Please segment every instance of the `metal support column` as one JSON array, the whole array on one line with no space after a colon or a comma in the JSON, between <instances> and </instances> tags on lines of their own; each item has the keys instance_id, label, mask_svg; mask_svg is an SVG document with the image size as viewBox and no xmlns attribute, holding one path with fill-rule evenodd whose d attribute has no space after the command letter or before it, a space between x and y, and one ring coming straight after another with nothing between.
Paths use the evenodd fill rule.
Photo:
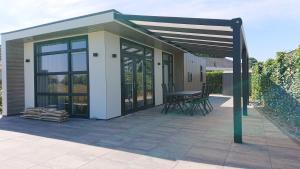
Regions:
<instances>
[{"instance_id":1,"label":"metal support column","mask_svg":"<svg viewBox=\"0 0 300 169\"><path fill-rule=\"evenodd\" d=\"M243 47L242 54L242 89L243 105L243 115L246 116L248 115L247 104L248 106L248 96L249 92L247 91L248 89L248 83L249 83L247 75L248 70L247 65L247 50L244 48Z\"/></svg>"},{"instance_id":2,"label":"metal support column","mask_svg":"<svg viewBox=\"0 0 300 169\"><path fill-rule=\"evenodd\" d=\"M242 20L239 18L232 20L233 38L233 102L234 132L234 142L237 143L242 143L242 118L241 97L241 63L242 47L241 30Z\"/></svg>"}]
</instances>

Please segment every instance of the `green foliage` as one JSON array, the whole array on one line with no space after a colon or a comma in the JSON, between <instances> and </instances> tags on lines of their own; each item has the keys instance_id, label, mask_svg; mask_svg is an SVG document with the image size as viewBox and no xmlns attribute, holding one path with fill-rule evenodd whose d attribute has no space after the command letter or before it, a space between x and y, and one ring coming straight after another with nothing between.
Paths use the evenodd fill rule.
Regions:
<instances>
[{"instance_id":1,"label":"green foliage","mask_svg":"<svg viewBox=\"0 0 300 169\"><path fill-rule=\"evenodd\" d=\"M252 67L257 63L258 63L257 59L253 58L254 57L249 57L249 63L250 69Z\"/></svg>"},{"instance_id":2,"label":"green foliage","mask_svg":"<svg viewBox=\"0 0 300 169\"><path fill-rule=\"evenodd\" d=\"M252 68L251 90L252 94L251 97L253 101L260 102L266 108L270 109L272 113L271 116L274 117L278 117L279 120L284 121L284 123L290 126L293 124L293 120L300 118L299 106L300 106L299 99L300 101L300 47L294 52L277 52L275 59L270 59L263 63L259 63L255 64Z\"/></svg>"},{"instance_id":3,"label":"green foliage","mask_svg":"<svg viewBox=\"0 0 300 169\"><path fill-rule=\"evenodd\" d=\"M209 87L210 93L222 93L223 73L223 71L210 71L208 72L207 72L206 76L206 80Z\"/></svg>"}]
</instances>

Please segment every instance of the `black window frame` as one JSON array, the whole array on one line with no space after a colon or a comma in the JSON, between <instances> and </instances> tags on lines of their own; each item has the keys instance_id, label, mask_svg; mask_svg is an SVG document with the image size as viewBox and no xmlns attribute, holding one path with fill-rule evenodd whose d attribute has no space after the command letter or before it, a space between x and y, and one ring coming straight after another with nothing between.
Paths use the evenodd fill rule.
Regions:
<instances>
[{"instance_id":1,"label":"black window frame","mask_svg":"<svg viewBox=\"0 0 300 169\"><path fill-rule=\"evenodd\" d=\"M155 58L154 48L150 47L140 43L137 43L131 40L126 39L121 37L120 40L120 55L121 53L120 61L121 85L121 114L124 115L132 113L136 111L145 109L150 108L155 106L155 74L154 76L155 70L155 66L154 62L155 62L154 56ZM151 73L152 75L152 103L150 104L148 103L147 96L146 73L147 75L146 69L143 73L144 91L144 106L141 108L137 108L135 105L132 111L128 112L125 111L125 105L123 99L124 101L124 94L125 90L122 84L124 80L124 72L122 67L123 62L122 64L123 55L132 55L135 57L140 57L145 56L141 59L143 59L143 66L146 67L146 61L149 56L146 56L146 50L148 50L152 52L152 56L149 57L152 59L152 66L153 68ZM138 50L134 52L135 53L126 51L129 48L126 48L122 49L122 45L125 43L126 43L137 46L143 49L143 53L144 54L140 55L136 53L140 51Z\"/></svg>"},{"instance_id":2,"label":"black window frame","mask_svg":"<svg viewBox=\"0 0 300 169\"><path fill-rule=\"evenodd\" d=\"M38 96L64 96L68 97L68 111L71 117L88 118L90 118L90 92L89 85L90 83L89 78L90 80L89 73L89 52L88 35L80 35L82 36L77 36L46 41L38 42L34 43L34 91L35 107L39 106L38 105L38 101L37 100ZM68 77L68 92L66 93L39 92L37 90L37 77L40 76L47 76L49 75L67 75ZM65 72L38 72L38 57L43 55L64 54L66 53L68 56L68 70ZM73 98L73 96L83 96L87 97L87 111L85 115L85 116L74 115L72 112ZM74 93L72 92L73 88L72 79L73 75L77 75L75 74L86 74L87 76L87 92L85 93ZM72 53L76 53L77 52L86 52L86 71L73 71L72 68ZM51 52L46 52L42 53L41 50L41 46L51 44L61 43L63 42L67 43L68 50L64 50ZM72 41L76 41L77 40L85 40L86 44L85 48L76 49L72 49Z\"/></svg>"}]
</instances>

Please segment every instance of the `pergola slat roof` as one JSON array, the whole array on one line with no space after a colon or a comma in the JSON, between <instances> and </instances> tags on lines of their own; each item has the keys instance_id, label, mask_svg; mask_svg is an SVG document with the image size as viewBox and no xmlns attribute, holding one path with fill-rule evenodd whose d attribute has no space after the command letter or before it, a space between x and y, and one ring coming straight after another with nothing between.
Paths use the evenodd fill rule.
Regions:
<instances>
[{"instance_id":1,"label":"pergola slat roof","mask_svg":"<svg viewBox=\"0 0 300 169\"><path fill-rule=\"evenodd\" d=\"M148 31L153 35L171 44L181 48L185 51L192 53L196 55L204 55L212 57L232 57L233 45L233 27L235 19L230 20L220 19L208 19L196 18L174 17L153 16L133 15L118 14L119 16L117 17L128 21L139 27Z\"/></svg>"}]
</instances>

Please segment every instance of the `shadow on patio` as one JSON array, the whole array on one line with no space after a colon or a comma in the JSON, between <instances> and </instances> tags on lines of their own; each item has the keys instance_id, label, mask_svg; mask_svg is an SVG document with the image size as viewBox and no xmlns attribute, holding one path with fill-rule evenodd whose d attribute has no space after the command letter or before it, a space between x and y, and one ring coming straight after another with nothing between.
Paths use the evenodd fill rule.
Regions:
<instances>
[{"instance_id":1,"label":"shadow on patio","mask_svg":"<svg viewBox=\"0 0 300 169\"><path fill-rule=\"evenodd\" d=\"M214 111L204 117L197 115L191 116L171 113L166 115L159 113L162 107L157 107L122 117L106 121L92 120L72 119L68 122L59 124L55 123L23 119L18 117L11 117L0 119L0 151L2 155L0 168L39 168L78 168L82 169L109 168L190 168L224 168L224 166L247 168L295 168L299 168L300 146L294 142L282 133L268 121L253 109L249 109L249 116L243 119L245 145L233 144L232 98L223 96L212 96L211 100L214 106Z\"/></svg>"}]
</instances>

